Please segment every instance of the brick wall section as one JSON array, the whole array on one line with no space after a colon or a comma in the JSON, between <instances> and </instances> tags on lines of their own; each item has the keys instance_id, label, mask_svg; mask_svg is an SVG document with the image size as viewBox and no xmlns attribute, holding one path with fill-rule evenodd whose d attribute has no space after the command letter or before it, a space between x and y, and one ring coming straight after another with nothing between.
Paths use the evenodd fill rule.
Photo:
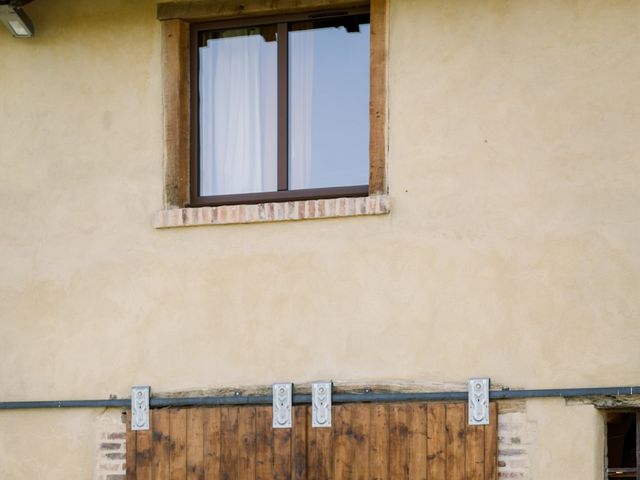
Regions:
<instances>
[{"instance_id":1,"label":"brick wall section","mask_svg":"<svg viewBox=\"0 0 640 480\"><path fill-rule=\"evenodd\" d=\"M498 419L498 476L500 480L507 479L527 480L531 478L530 469L529 450L534 440L535 434L535 425L527 419L525 401L508 401L499 403L498 408L499 412Z\"/></svg>"},{"instance_id":2,"label":"brick wall section","mask_svg":"<svg viewBox=\"0 0 640 480\"><path fill-rule=\"evenodd\" d=\"M102 431L98 432L98 446L96 472L95 480L126 480L126 425L123 420L127 417L123 415L123 419L116 422L112 422L102 427L107 427Z\"/></svg>"},{"instance_id":3,"label":"brick wall section","mask_svg":"<svg viewBox=\"0 0 640 480\"><path fill-rule=\"evenodd\" d=\"M166 228L209 225L220 225L303 220L342 217L386 214L390 212L389 198L385 195L373 195L375 196L299 201L267 203L251 205L237 205L213 207L185 208L162 210L156 213L153 220L153 227L158 228Z\"/></svg>"}]
</instances>

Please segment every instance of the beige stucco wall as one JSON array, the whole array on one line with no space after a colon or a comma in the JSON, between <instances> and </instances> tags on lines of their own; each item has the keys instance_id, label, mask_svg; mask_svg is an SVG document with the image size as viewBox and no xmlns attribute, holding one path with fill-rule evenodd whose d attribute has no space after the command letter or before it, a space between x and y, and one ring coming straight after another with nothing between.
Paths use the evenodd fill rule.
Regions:
<instances>
[{"instance_id":1,"label":"beige stucco wall","mask_svg":"<svg viewBox=\"0 0 640 480\"><path fill-rule=\"evenodd\" d=\"M530 477L534 479L586 479L601 480L604 476L605 434L605 422L603 414L590 405L565 405L565 401L561 399L527 401L527 421L534 437L530 449Z\"/></svg>"},{"instance_id":2,"label":"beige stucco wall","mask_svg":"<svg viewBox=\"0 0 640 480\"><path fill-rule=\"evenodd\" d=\"M162 206L162 120L159 29L153 0L82 2L60 0L36 2L28 7L39 31L35 39L19 42L0 29L0 262L0 400L126 397L130 384L150 384L157 391L320 379L367 381L461 382L471 376L486 375L499 384L532 388L637 384L640 361L640 135L640 3L634 0L439 1L391 0L388 182L393 211L389 216L288 223L164 230L151 229L151 214ZM35 441L44 443L32 455L48 456L47 444L61 435L76 438L97 413L0 414L0 447L14 462L0 462L1 478L35 478L22 450ZM559 440L540 447L536 458L561 458L564 465L539 463L536 478L592 478L598 478L600 443L581 452ZM600 432L598 416L549 406L548 435L588 423L590 435ZM49 478L87 478L94 446L56 452L60 462L73 462L74 474L53 474ZM19 425L21 441L10 441Z\"/></svg>"},{"instance_id":3,"label":"beige stucco wall","mask_svg":"<svg viewBox=\"0 0 640 480\"><path fill-rule=\"evenodd\" d=\"M103 410L44 410L40 411L0 412L0 477L4 480L68 479L87 480L96 478L93 473L96 467L97 447L104 422L102 418ZM107 415L114 418L119 412L111 410Z\"/></svg>"}]
</instances>

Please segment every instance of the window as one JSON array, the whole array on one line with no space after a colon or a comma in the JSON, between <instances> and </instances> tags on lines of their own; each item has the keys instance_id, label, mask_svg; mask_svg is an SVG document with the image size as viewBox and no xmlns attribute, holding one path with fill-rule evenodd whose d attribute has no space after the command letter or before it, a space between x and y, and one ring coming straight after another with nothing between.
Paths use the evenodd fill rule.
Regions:
<instances>
[{"instance_id":1,"label":"window","mask_svg":"<svg viewBox=\"0 0 640 480\"><path fill-rule=\"evenodd\" d=\"M616 479L620 478L635 479L640 478L640 469L638 469L638 463L640 460L640 411L611 411L607 413L607 479Z\"/></svg>"},{"instance_id":2,"label":"window","mask_svg":"<svg viewBox=\"0 0 640 480\"><path fill-rule=\"evenodd\" d=\"M181 219L199 218L187 224L202 224L207 212L196 207L284 202L297 209L299 201L353 196L345 202L335 200L335 208L306 210L303 218L323 218L344 204L348 216L389 213L386 194L387 46L389 0L317 0L250 2L230 0L223 2L181 2L163 2L158 4L157 16L161 20L164 142L164 203L154 223L158 229L181 224ZM215 168L230 167L223 152L230 147L216 137L225 138L224 124L215 117L235 114L235 132L257 140L251 143L233 140L247 151L240 156L252 160L248 165L233 165L234 169L252 171L239 185L232 183L241 176L232 171L225 174L234 181L216 185ZM248 53L237 68L253 74L253 85L246 78L234 92L229 89L219 99L215 89L230 83L231 71L221 72L199 68L201 51L205 63L214 65L233 49L241 49L242 44ZM200 140L200 104L208 96L223 103L208 103L204 110L211 116L203 122L210 125ZM279 206L265 216L259 212L259 219L284 218ZM200 73L207 74L208 89L200 93ZM200 148L205 149L205 174L200 173ZM252 110L240 120L239 115L252 104L260 107ZM337 44L338 57L327 54L331 46ZM358 75L339 75L341 66ZM330 109L341 96L349 101ZM362 44L369 43L368 55L362 55ZM314 42L314 56L305 55ZM241 95L240 86L255 96ZM364 99L368 97L368 111L363 112ZM310 78L312 91L305 94ZM361 72L368 63L368 72ZM356 62L347 61L355 56Z\"/></svg>"},{"instance_id":3,"label":"window","mask_svg":"<svg viewBox=\"0 0 640 480\"><path fill-rule=\"evenodd\" d=\"M300 14L251 21L237 20L191 25L191 175L190 202L192 206L215 205L367 195L369 191L370 159L369 113L370 109L370 24L368 7L347 11Z\"/></svg>"}]
</instances>

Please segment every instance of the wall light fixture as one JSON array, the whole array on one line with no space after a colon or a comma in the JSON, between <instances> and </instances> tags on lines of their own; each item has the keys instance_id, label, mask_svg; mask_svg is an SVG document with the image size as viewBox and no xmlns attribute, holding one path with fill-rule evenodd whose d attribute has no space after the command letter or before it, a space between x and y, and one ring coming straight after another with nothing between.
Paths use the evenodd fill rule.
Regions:
<instances>
[{"instance_id":1,"label":"wall light fixture","mask_svg":"<svg viewBox=\"0 0 640 480\"><path fill-rule=\"evenodd\" d=\"M14 37L25 38L32 37L35 31L32 21L24 11L19 7L12 4L0 4L0 21L11 33Z\"/></svg>"}]
</instances>

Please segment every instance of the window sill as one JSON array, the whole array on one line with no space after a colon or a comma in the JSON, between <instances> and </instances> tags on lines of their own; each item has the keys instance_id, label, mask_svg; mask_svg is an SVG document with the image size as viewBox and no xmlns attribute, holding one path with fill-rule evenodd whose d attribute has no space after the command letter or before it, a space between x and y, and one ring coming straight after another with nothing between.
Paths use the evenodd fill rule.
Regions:
<instances>
[{"instance_id":1,"label":"window sill","mask_svg":"<svg viewBox=\"0 0 640 480\"><path fill-rule=\"evenodd\" d=\"M287 221L388 214L390 210L389 197L385 195L374 195L366 197L356 197L256 204L252 205L236 205L212 207L180 208L162 210L156 213L153 220L153 226L157 229L211 225L221 225Z\"/></svg>"}]
</instances>

